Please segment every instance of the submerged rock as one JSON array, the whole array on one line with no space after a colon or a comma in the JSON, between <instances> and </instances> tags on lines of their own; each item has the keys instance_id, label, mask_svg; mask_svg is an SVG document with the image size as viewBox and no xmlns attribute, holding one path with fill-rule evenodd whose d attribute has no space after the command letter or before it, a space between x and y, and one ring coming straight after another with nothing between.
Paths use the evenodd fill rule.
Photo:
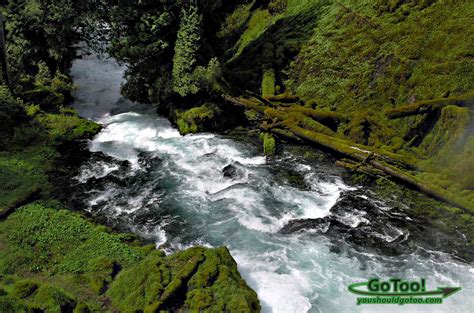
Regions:
<instances>
[{"instance_id":1,"label":"submerged rock","mask_svg":"<svg viewBox=\"0 0 474 313\"><path fill-rule=\"evenodd\" d=\"M372 251L388 255L400 255L414 252L430 254L430 251L440 251L449 253L463 261L472 261L473 249L467 243L466 237L460 233L456 234L446 232L444 227L434 227L429 217L411 214L410 208L392 204L388 205L382 201L368 197L359 191L350 191L342 194L339 200L330 210L330 215L315 219L300 219L292 220L279 231L284 234L302 233L312 236L326 236L337 246L343 243L349 243L358 250Z\"/></svg>"},{"instance_id":2,"label":"submerged rock","mask_svg":"<svg viewBox=\"0 0 474 313\"><path fill-rule=\"evenodd\" d=\"M339 200L330 210L330 215L320 218L314 219L292 220L282 228L280 232L285 234L296 233L303 233L322 234L336 241L344 241L354 244L356 247L364 249L372 249L386 254L395 255L408 252L411 246L406 244L406 241L410 239L411 233L408 229L412 229L418 227L417 222L412 220L405 214L399 211L384 206L383 203L368 198L360 192L347 192L342 194Z\"/></svg>"},{"instance_id":3,"label":"submerged rock","mask_svg":"<svg viewBox=\"0 0 474 313\"><path fill-rule=\"evenodd\" d=\"M227 178L233 179L237 177L238 175L238 171L237 167L233 164L228 164L230 165L225 166L222 171L223 172L223 176Z\"/></svg>"}]
</instances>

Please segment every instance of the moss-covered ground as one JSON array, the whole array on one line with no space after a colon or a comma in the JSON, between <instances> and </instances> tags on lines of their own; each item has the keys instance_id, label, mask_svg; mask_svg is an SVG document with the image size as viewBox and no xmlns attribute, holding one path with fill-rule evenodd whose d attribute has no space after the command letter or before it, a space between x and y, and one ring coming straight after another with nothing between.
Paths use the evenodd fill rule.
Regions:
<instances>
[{"instance_id":1,"label":"moss-covered ground","mask_svg":"<svg viewBox=\"0 0 474 313\"><path fill-rule=\"evenodd\" d=\"M260 310L259 301L254 291L250 289L237 271L237 265L226 248L209 249L198 247L167 256L153 245L147 246L131 235L113 233L103 226L98 226L83 216L65 209L62 204L53 199L54 182L50 177L62 155L60 147L65 144L79 145L78 140L90 138L99 131L100 126L79 117L73 109L61 106L50 112L43 111L39 105L27 104L15 99L4 88L1 102L3 111L0 117L4 127L0 132L0 262L0 312L151 312L170 312L178 310L196 312L256 312ZM208 114L212 109L204 107L186 112L180 117L192 124L210 118Z\"/></svg>"},{"instance_id":2,"label":"moss-covered ground","mask_svg":"<svg viewBox=\"0 0 474 313\"><path fill-rule=\"evenodd\" d=\"M254 312L259 310L259 303L256 295L241 278L236 265L226 248L210 249L197 247L168 256L151 246L129 243L130 236L126 234L111 234L105 227L97 226L75 213L61 209L57 202L38 202L20 208L0 224L0 312L14 312L13 308L17 308L18 312L32 312L39 309L48 312L65 312L112 311L117 308L122 312L135 312L139 311L154 312L167 312L179 309L198 311Z\"/></svg>"},{"instance_id":3,"label":"moss-covered ground","mask_svg":"<svg viewBox=\"0 0 474 313\"><path fill-rule=\"evenodd\" d=\"M226 76L241 87L258 92L274 103L274 107L259 115L254 105L248 105L249 121L261 122L262 117L270 123L282 118L286 121L278 127L289 129L297 125L302 130L334 137L334 143L339 140L386 155L397 155L410 165L410 173L417 181L429 183L436 189L457 199L474 209L474 157L473 144L474 106L473 52L474 30L467 26L474 13L473 1L398 1L376 0L311 1L273 0L261 6L243 5L237 7L222 24L221 36L235 32L241 34L230 48ZM273 84L278 87L278 91L271 88ZM320 117L326 113L326 120Z\"/></svg>"}]
</instances>

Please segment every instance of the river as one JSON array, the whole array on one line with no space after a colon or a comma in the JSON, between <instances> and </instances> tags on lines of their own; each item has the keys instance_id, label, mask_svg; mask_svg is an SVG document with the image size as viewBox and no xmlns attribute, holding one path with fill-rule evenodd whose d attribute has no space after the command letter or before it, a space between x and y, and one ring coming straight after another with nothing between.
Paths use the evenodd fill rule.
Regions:
<instances>
[{"instance_id":1,"label":"river","mask_svg":"<svg viewBox=\"0 0 474 313\"><path fill-rule=\"evenodd\" d=\"M103 129L89 144L90 151L103 153L85 163L74 183L83 188L84 210L103 219L108 224L121 226L156 244L170 253L194 245L213 247L226 245L237 262L240 273L258 294L264 312L379 312L383 310L394 312L472 312L474 305L474 268L469 264L456 261L449 255L439 252L428 254L414 252L397 256L391 256L355 249L353 245L340 242L336 244L327 237L310 232L281 233L281 228L291 220L323 218L333 214L329 211L343 195L353 193L381 210L390 211L380 200L371 200L372 194L355 186L345 185L339 171L330 161L310 161L301 153L286 152L275 161L267 162L257 147L251 143L226 136L207 133L183 136L164 118L156 115L150 106L130 102L121 97L120 90L124 69L112 59L100 59L93 55L74 61L72 75L77 86L75 107L80 115L103 125ZM443 305L382 306L378 305L355 306L356 296L347 292L347 286L352 283L364 281L372 277L400 277L412 281L426 276L429 287L462 286L463 291L446 299ZM364 212L356 210L337 217L352 227L371 222ZM232 163L232 173L225 177L222 169ZM389 232L378 236L389 242L393 239ZM392 227L393 232L403 234L403 230Z\"/></svg>"}]
</instances>

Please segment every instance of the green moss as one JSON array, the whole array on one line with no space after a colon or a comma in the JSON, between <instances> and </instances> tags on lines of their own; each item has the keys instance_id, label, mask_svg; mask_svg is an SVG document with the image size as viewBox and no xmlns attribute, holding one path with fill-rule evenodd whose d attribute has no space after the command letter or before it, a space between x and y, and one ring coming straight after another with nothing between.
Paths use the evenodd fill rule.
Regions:
<instances>
[{"instance_id":1,"label":"green moss","mask_svg":"<svg viewBox=\"0 0 474 313\"><path fill-rule=\"evenodd\" d=\"M253 3L250 3L238 5L235 9L231 14L227 15L221 27L221 30L217 34L218 37L223 38L230 36L234 33L245 27L245 24L248 20L251 15L250 9Z\"/></svg>"},{"instance_id":2,"label":"green moss","mask_svg":"<svg viewBox=\"0 0 474 313\"><path fill-rule=\"evenodd\" d=\"M91 288L96 294L100 294L104 293L108 286L112 281L115 268L119 266L114 260L109 258L105 256L99 256L89 262L89 268L86 275L89 279L89 283Z\"/></svg>"},{"instance_id":3,"label":"green moss","mask_svg":"<svg viewBox=\"0 0 474 313\"><path fill-rule=\"evenodd\" d=\"M448 91L456 95L473 89L473 82L465 76L473 67L473 61L465 57L473 51L466 42L472 41L473 32L465 32L464 24L473 10L473 3L463 2L456 5L456 13L452 14L453 4L443 1L437 1L431 5L423 8L415 5L403 6L403 10L390 10L385 14L381 15L376 11L381 7L368 1L345 0L337 4L329 4L320 19L312 39L305 44L297 59L305 61L298 64L294 63L289 83L296 88L299 94L309 98L317 99L319 103L329 107L334 105L340 110L351 110L362 107L375 109L381 106L390 107L389 98L393 98L397 104L409 103L409 99L427 99L438 98Z\"/></svg>"},{"instance_id":4,"label":"green moss","mask_svg":"<svg viewBox=\"0 0 474 313\"><path fill-rule=\"evenodd\" d=\"M265 132L260 135L260 138L263 143L263 148L264 154L268 156L272 156L275 155L276 151L276 141L272 134L268 133Z\"/></svg>"},{"instance_id":5,"label":"green moss","mask_svg":"<svg viewBox=\"0 0 474 313\"><path fill-rule=\"evenodd\" d=\"M33 189L42 188L43 192L47 194L49 187L47 173L51 168L52 162L57 155L53 149L46 147L34 147L28 148L23 151L10 152L0 152L0 181L3 182L0 191L0 210L22 201Z\"/></svg>"},{"instance_id":6,"label":"green moss","mask_svg":"<svg viewBox=\"0 0 474 313\"><path fill-rule=\"evenodd\" d=\"M16 298L6 295L8 296L0 296L0 311L3 312L28 312L32 311L24 304L24 302Z\"/></svg>"},{"instance_id":7,"label":"green moss","mask_svg":"<svg viewBox=\"0 0 474 313\"><path fill-rule=\"evenodd\" d=\"M100 130L100 125L91 121L79 117L75 111L69 108L67 109L61 109L60 114L50 114L46 113L38 115L36 118L48 131L49 137L52 143L58 143L66 141L70 141L83 138L90 138Z\"/></svg>"},{"instance_id":8,"label":"green moss","mask_svg":"<svg viewBox=\"0 0 474 313\"><path fill-rule=\"evenodd\" d=\"M237 51L234 58L238 57L251 42L255 40L261 35L262 35L269 25L271 20L271 16L268 10L262 10L258 9L253 12L246 29L240 38L239 42L237 44Z\"/></svg>"},{"instance_id":9,"label":"green moss","mask_svg":"<svg viewBox=\"0 0 474 313\"><path fill-rule=\"evenodd\" d=\"M44 311L54 313L58 313L67 311L71 311L76 307L76 302L73 297L61 289L48 284L41 285L36 292L33 300L34 306Z\"/></svg>"},{"instance_id":10,"label":"green moss","mask_svg":"<svg viewBox=\"0 0 474 313\"><path fill-rule=\"evenodd\" d=\"M69 273L79 273L97 270L96 257L106 257L114 260L123 265L129 264L139 259L141 254L139 250L124 245L117 236L110 235L97 230L95 226L85 221L79 216L66 211L59 211L47 208L37 204L33 204L20 209L13 214L4 222L0 224L0 239L7 247L0 252L1 259L0 264L0 273L12 273L24 270L33 271L47 271Z\"/></svg>"},{"instance_id":11,"label":"green moss","mask_svg":"<svg viewBox=\"0 0 474 313\"><path fill-rule=\"evenodd\" d=\"M275 95L275 73L273 69L268 69L270 70L264 70L263 74L262 85L262 95L263 97L267 97Z\"/></svg>"},{"instance_id":12,"label":"green moss","mask_svg":"<svg viewBox=\"0 0 474 313\"><path fill-rule=\"evenodd\" d=\"M447 98L443 98L428 100L421 101L416 103L398 107L393 109L390 109L386 111L387 116L391 118L396 118L405 116L409 115L413 113L429 113L434 111L439 110L446 106L453 105L468 105L468 103L474 99L474 92L468 92L468 93L457 96Z\"/></svg>"},{"instance_id":13,"label":"green moss","mask_svg":"<svg viewBox=\"0 0 474 313\"><path fill-rule=\"evenodd\" d=\"M29 280L23 280L16 283L15 284L12 292L11 295L15 297L23 299L28 297L32 295L39 287L39 283Z\"/></svg>"},{"instance_id":14,"label":"green moss","mask_svg":"<svg viewBox=\"0 0 474 313\"><path fill-rule=\"evenodd\" d=\"M255 294L245 283L241 278L235 263L226 248L210 249L195 247L166 257L160 252L152 253L142 261L134 265L129 269L120 273L107 293L115 304L123 311L152 310L168 310L172 307L192 311L200 310L207 311L234 311L229 307L229 303L236 312L253 312L259 310L259 304Z\"/></svg>"},{"instance_id":15,"label":"green moss","mask_svg":"<svg viewBox=\"0 0 474 313\"><path fill-rule=\"evenodd\" d=\"M205 130L211 130L217 128L219 124L218 116L221 112L217 106L210 104L205 104L199 107L193 108L183 112L176 112L177 120L177 125L180 133L184 135L194 133Z\"/></svg>"},{"instance_id":16,"label":"green moss","mask_svg":"<svg viewBox=\"0 0 474 313\"><path fill-rule=\"evenodd\" d=\"M298 125L308 130L324 134L331 136L335 136L337 134L329 128L307 116L300 113L294 112L290 112L288 115L288 120L285 122L289 125L293 124L294 125Z\"/></svg>"},{"instance_id":17,"label":"green moss","mask_svg":"<svg viewBox=\"0 0 474 313\"><path fill-rule=\"evenodd\" d=\"M66 307L72 310L77 302L83 302L82 306L95 311L100 307L98 296L106 289L113 279L114 272L121 267L126 267L140 260L147 253L139 247L132 247L122 243L121 236L104 233L101 228L95 226L78 215L71 212L52 209L39 204L32 204L19 209L0 224L0 242L2 246L0 253L0 284L9 275L13 275L14 283L9 296L19 299L24 299L30 306L53 312L60 312ZM35 277L26 280L20 277Z\"/></svg>"}]
</instances>

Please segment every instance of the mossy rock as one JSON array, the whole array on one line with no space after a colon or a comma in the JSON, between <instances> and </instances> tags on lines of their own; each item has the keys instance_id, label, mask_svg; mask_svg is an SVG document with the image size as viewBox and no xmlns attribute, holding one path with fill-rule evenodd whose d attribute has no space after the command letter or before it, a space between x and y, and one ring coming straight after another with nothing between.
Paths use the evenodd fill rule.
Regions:
<instances>
[{"instance_id":1,"label":"mossy rock","mask_svg":"<svg viewBox=\"0 0 474 313\"><path fill-rule=\"evenodd\" d=\"M12 292L11 295L18 298L24 299L32 295L36 292L39 287L39 283L29 280L24 280L16 283L15 284Z\"/></svg>"},{"instance_id":2,"label":"mossy rock","mask_svg":"<svg viewBox=\"0 0 474 313\"><path fill-rule=\"evenodd\" d=\"M76 302L72 296L67 293L63 290L48 284L44 284L37 290L33 300L35 306L44 311L53 313L54 312L72 312L76 306Z\"/></svg>"},{"instance_id":3,"label":"mossy rock","mask_svg":"<svg viewBox=\"0 0 474 313\"><path fill-rule=\"evenodd\" d=\"M209 312L225 311L246 312L255 312L259 310L260 306L255 292L250 289L242 279L237 270L237 266L226 248L209 249L201 247L194 247L166 257L162 252L156 251L147 256L144 260L121 272L113 283L107 294L121 311L135 311L144 310L148 311L171 310L177 310Z\"/></svg>"},{"instance_id":4,"label":"mossy rock","mask_svg":"<svg viewBox=\"0 0 474 313\"><path fill-rule=\"evenodd\" d=\"M268 156L274 156L276 153L276 141L273 135L265 132L260 135L260 139L263 143L263 150L265 155Z\"/></svg>"},{"instance_id":5,"label":"mossy rock","mask_svg":"<svg viewBox=\"0 0 474 313\"><path fill-rule=\"evenodd\" d=\"M205 104L199 107L193 108L183 112L176 112L176 122L179 130L182 135L196 133L201 131L217 129L219 128L219 122L218 117L221 111L218 107L212 104Z\"/></svg>"}]
</instances>

